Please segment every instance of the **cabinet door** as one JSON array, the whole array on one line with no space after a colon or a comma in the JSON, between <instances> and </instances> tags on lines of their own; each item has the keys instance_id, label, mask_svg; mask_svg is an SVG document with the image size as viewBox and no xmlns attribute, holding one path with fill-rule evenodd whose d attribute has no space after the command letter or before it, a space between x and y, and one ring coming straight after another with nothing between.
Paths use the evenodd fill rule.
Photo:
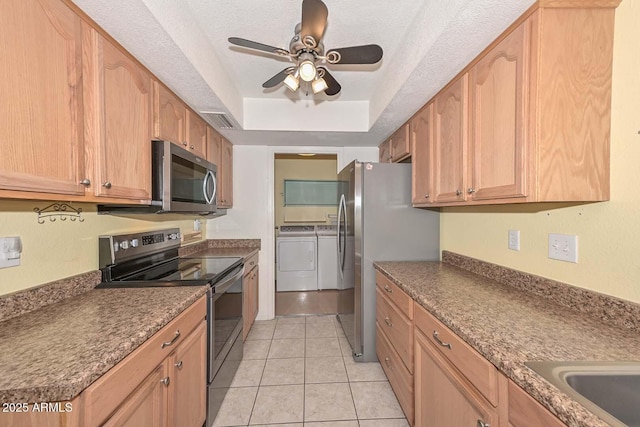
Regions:
<instances>
[{"instance_id":1,"label":"cabinet door","mask_svg":"<svg viewBox=\"0 0 640 427\"><path fill-rule=\"evenodd\" d=\"M176 97L175 95L159 82L155 81L154 84L154 137L163 140L167 140L186 148L187 144L186 139L186 108L183 102Z\"/></svg>"},{"instance_id":2,"label":"cabinet door","mask_svg":"<svg viewBox=\"0 0 640 427\"><path fill-rule=\"evenodd\" d=\"M390 139L386 141L379 145L379 162L382 163L390 163L391 161L391 141Z\"/></svg>"},{"instance_id":3,"label":"cabinet door","mask_svg":"<svg viewBox=\"0 0 640 427\"><path fill-rule=\"evenodd\" d=\"M498 425L498 417L491 405L480 396L467 381L461 378L453 366L439 355L432 345L423 334L416 330L415 335L415 365L414 369L415 399L415 425L422 427L459 426L474 426L479 425L479 420L492 426Z\"/></svg>"},{"instance_id":4,"label":"cabinet door","mask_svg":"<svg viewBox=\"0 0 640 427\"><path fill-rule=\"evenodd\" d=\"M413 205L432 204L433 178L432 174L434 165L433 152L433 104L428 104L410 121L410 132L412 148L412 201Z\"/></svg>"},{"instance_id":5,"label":"cabinet door","mask_svg":"<svg viewBox=\"0 0 640 427\"><path fill-rule=\"evenodd\" d=\"M135 199L151 199L151 165L152 91L150 75L136 62L90 27L84 24L85 74L84 78L85 130L88 158L93 174L91 190L95 195L100 196Z\"/></svg>"},{"instance_id":6,"label":"cabinet door","mask_svg":"<svg viewBox=\"0 0 640 427\"><path fill-rule=\"evenodd\" d=\"M467 180L467 165L466 161L467 139L468 104L468 75L464 74L463 76L451 84L435 98L434 138L435 160L434 194L435 202L453 202L466 200L465 184Z\"/></svg>"},{"instance_id":7,"label":"cabinet door","mask_svg":"<svg viewBox=\"0 0 640 427\"><path fill-rule=\"evenodd\" d=\"M169 417L172 426L199 427L204 424L206 416L207 343L206 328L206 322L204 321L180 344L175 353L170 359L172 372L169 402Z\"/></svg>"},{"instance_id":8,"label":"cabinet door","mask_svg":"<svg viewBox=\"0 0 640 427\"><path fill-rule=\"evenodd\" d=\"M221 164L222 144L222 136L216 132L213 128L207 126L207 160L217 166Z\"/></svg>"},{"instance_id":9,"label":"cabinet door","mask_svg":"<svg viewBox=\"0 0 640 427\"><path fill-rule=\"evenodd\" d=\"M218 166L218 188L219 190L217 204L219 207L230 208L233 206L233 145L226 139L222 138L221 160Z\"/></svg>"},{"instance_id":10,"label":"cabinet door","mask_svg":"<svg viewBox=\"0 0 640 427\"><path fill-rule=\"evenodd\" d=\"M79 182L86 178L84 164L81 62L81 19L70 9L58 0L28 1L0 1L0 62L4 65L2 78L0 82L0 153L0 190L11 190L83 195L86 189Z\"/></svg>"},{"instance_id":11,"label":"cabinet door","mask_svg":"<svg viewBox=\"0 0 640 427\"><path fill-rule=\"evenodd\" d=\"M525 130L526 116L525 94L528 89L527 71L529 58L530 22L527 21L518 27L479 61L470 72L470 89L471 111L470 141L471 185L473 200L481 200L518 197L526 197L526 134Z\"/></svg>"},{"instance_id":12,"label":"cabinet door","mask_svg":"<svg viewBox=\"0 0 640 427\"><path fill-rule=\"evenodd\" d=\"M162 363L159 367L149 375L140 385L119 407L116 412L102 425L106 427L136 427L140 426L159 427L167 426L167 412L166 404L168 385L165 384L167 376L167 363Z\"/></svg>"},{"instance_id":13,"label":"cabinet door","mask_svg":"<svg viewBox=\"0 0 640 427\"><path fill-rule=\"evenodd\" d=\"M411 156L411 146L409 132L409 125L408 123L404 125L393 134L390 140L391 150L391 162L397 162Z\"/></svg>"},{"instance_id":14,"label":"cabinet door","mask_svg":"<svg viewBox=\"0 0 640 427\"><path fill-rule=\"evenodd\" d=\"M207 157L206 147L207 145L207 126L205 121L196 114L190 110L187 110L187 136L188 150L203 158Z\"/></svg>"}]
</instances>

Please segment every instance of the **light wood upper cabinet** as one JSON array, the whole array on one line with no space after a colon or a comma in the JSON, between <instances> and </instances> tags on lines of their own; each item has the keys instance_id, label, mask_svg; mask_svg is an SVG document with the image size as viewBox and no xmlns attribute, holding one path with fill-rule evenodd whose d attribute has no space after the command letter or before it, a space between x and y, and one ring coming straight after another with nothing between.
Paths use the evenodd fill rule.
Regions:
<instances>
[{"instance_id":1,"label":"light wood upper cabinet","mask_svg":"<svg viewBox=\"0 0 640 427\"><path fill-rule=\"evenodd\" d=\"M607 2L558 0L551 2L541 2L515 23L461 73L459 77L434 97L434 154L435 162L432 200L437 206L531 202L573 202L609 200L609 149L611 106L611 81L614 14L618 1ZM418 200L414 182L414 206L427 206ZM413 176L423 174L425 166L417 166ZM469 102L467 117L466 98Z\"/></svg>"},{"instance_id":2,"label":"light wood upper cabinet","mask_svg":"<svg viewBox=\"0 0 640 427\"><path fill-rule=\"evenodd\" d=\"M470 138L469 161L471 169L471 182L467 189L472 200L484 200L526 196L527 160L530 155L525 127L528 108L526 104L528 83L530 32L530 22L525 22L487 53L470 71Z\"/></svg>"},{"instance_id":3,"label":"light wood upper cabinet","mask_svg":"<svg viewBox=\"0 0 640 427\"><path fill-rule=\"evenodd\" d=\"M151 130L152 94L151 77L140 65L98 33L95 29L83 24L85 59L84 68L85 139L87 150L87 160L92 174L91 185L87 186L87 191L97 196L147 200L151 198Z\"/></svg>"},{"instance_id":4,"label":"light wood upper cabinet","mask_svg":"<svg viewBox=\"0 0 640 427\"><path fill-rule=\"evenodd\" d=\"M411 149L410 132L409 123L407 123L402 126L391 136L390 140L391 158L391 162L399 162L411 156Z\"/></svg>"},{"instance_id":5,"label":"light wood upper cabinet","mask_svg":"<svg viewBox=\"0 0 640 427\"><path fill-rule=\"evenodd\" d=\"M390 138L379 145L379 162L382 163L391 163L391 142Z\"/></svg>"},{"instance_id":6,"label":"light wood upper cabinet","mask_svg":"<svg viewBox=\"0 0 640 427\"><path fill-rule=\"evenodd\" d=\"M167 140L186 148L186 105L161 83L154 81L154 137L163 140Z\"/></svg>"},{"instance_id":7,"label":"light wood upper cabinet","mask_svg":"<svg viewBox=\"0 0 640 427\"><path fill-rule=\"evenodd\" d=\"M188 144L188 149L197 155L203 158L207 158L207 125L205 121L196 114L190 110L187 110L187 136L186 140Z\"/></svg>"},{"instance_id":8,"label":"light wood upper cabinet","mask_svg":"<svg viewBox=\"0 0 640 427\"><path fill-rule=\"evenodd\" d=\"M405 123L386 141L379 145L379 163L392 163L399 162L406 159L411 156L411 142L409 132L409 123Z\"/></svg>"},{"instance_id":9,"label":"light wood upper cabinet","mask_svg":"<svg viewBox=\"0 0 640 427\"><path fill-rule=\"evenodd\" d=\"M468 118L468 75L464 74L441 92L434 101L434 175L433 198L435 202L454 202L466 200L465 183L467 179L467 158Z\"/></svg>"},{"instance_id":10,"label":"light wood upper cabinet","mask_svg":"<svg viewBox=\"0 0 640 427\"><path fill-rule=\"evenodd\" d=\"M433 154L433 104L430 103L417 113L410 121L410 136L412 147L412 202L414 206L430 205L432 202L434 161Z\"/></svg>"},{"instance_id":11,"label":"light wood upper cabinet","mask_svg":"<svg viewBox=\"0 0 640 427\"><path fill-rule=\"evenodd\" d=\"M154 81L154 137L158 139L170 141L189 151L203 158L207 158L207 124L203 119L190 109L172 92L161 83Z\"/></svg>"},{"instance_id":12,"label":"light wood upper cabinet","mask_svg":"<svg viewBox=\"0 0 640 427\"><path fill-rule=\"evenodd\" d=\"M82 43L81 20L69 7L57 0L41 0L37 1L0 1L0 38L2 45L0 52L0 61L5 65L0 83L0 115L2 122L0 132L0 195L10 197L14 196L2 190L83 195L86 189L79 183L85 178L81 71L82 57Z\"/></svg>"},{"instance_id":13,"label":"light wood upper cabinet","mask_svg":"<svg viewBox=\"0 0 640 427\"><path fill-rule=\"evenodd\" d=\"M207 159L217 166L217 206L223 208L231 208L233 205L233 145L218 133L212 127L207 127Z\"/></svg>"}]
</instances>

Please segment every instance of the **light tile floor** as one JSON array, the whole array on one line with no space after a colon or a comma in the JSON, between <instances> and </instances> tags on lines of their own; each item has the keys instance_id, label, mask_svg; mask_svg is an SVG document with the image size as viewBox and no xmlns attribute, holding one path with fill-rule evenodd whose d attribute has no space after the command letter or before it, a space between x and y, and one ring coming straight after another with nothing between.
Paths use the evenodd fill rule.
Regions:
<instances>
[{"instance_id":1,"label":"light tile floor","mask_svg":"<svg viewBox=\"0 0 640 427\"><path fill-rule=\"evenodd\" d=\"M379 363L357 363L353 361L349 345L335 316L301 316L281 317L268 321L256 321L244 345L244 356L230 389L214 422L215 427L244 426L317 427L409 427L406 419Z\"/></svg>"}]
</instances>

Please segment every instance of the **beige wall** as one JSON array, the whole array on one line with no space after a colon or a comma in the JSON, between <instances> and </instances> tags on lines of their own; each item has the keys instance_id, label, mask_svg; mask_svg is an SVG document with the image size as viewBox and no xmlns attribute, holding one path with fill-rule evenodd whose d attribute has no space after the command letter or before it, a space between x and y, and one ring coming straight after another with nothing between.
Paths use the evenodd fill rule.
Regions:
<instances>
[{"instance_id":1,"label":"beige wall","mask_svg":"<svg viewBox=\"0 0 640 427\"><path fill-rule=\"evenodd\" d=\"M327 222L327 214L334 214L338 211L335 206L283 206L284 200L283 191L284 193L284 179L323 180L337 180L337 159L324 159L304 158L300 157L299 159L275 159L274 180L275 226L280 226L287 223L292 224L296 222L304 222L308 223L319 222Z\"/></svg>"},{"instance_id":2,"label":"beige wall","mask_svg":"<svg viewBox=\"0 0 640 427\"><path fill-rule=\"evenodd\" d=\"M536 204L532 205L473 208L443 208L441 219L441 249L463 254L640 303L640 53L638 49L640 37L640 0L623 0L616 12L616 24L614 45L611 146L611 201L574 206ZM579 242L579 263L575 264L547 259L548 233L577 234ZM507 234L509 229L518 229L521 233L521 252L515 252L507 249Z\"/></svg>"},{"instance_id":3,"label":"beige wall","mask_svg":"<svg viewBox=\"0 0 640 427\"><path fill-rule=\"evenodd\" d=\"M73 204L74 208L82 208L83 222L57 219L54 223L45 218L44 224L39 224L33 207L44 208L53 202L39 201L12 201L0 199L0 237L13 236L21 236L23 248L21 266L0 269L0 295L28 288L65 277L98 269L97 238L103 234L116 234L153 229L179 227L183 233L193 232L193 217L173 215L169 216L150 215L123 217L97 214L95 205L85 204ZM207 235L204 226L206 221L202 221L202 236Z\"/></svg>"}]
</instances>

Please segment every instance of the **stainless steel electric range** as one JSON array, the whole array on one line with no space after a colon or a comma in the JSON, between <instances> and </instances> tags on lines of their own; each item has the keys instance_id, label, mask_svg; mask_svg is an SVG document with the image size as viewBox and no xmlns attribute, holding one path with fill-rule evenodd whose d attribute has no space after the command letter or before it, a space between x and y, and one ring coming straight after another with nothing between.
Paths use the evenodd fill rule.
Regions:
<instances>
[{"instance_id":1,"label":"stainless steel electric range","mask_svg":"<svg viewBox=\"0 0 640 427\"><path fill-rule=\"evenodd\" d=\"M179 228L139 233L104 236L99 237L99 266L102 273L102 282L97 288L167 287L180 286L209 286L207 293L207 334L208 338L207 371L207 426L211 426L242 358L242 316L243 288L242 279L244 271L243 257L179 257L180 235Z\"/></svg>"}]
</instances>

